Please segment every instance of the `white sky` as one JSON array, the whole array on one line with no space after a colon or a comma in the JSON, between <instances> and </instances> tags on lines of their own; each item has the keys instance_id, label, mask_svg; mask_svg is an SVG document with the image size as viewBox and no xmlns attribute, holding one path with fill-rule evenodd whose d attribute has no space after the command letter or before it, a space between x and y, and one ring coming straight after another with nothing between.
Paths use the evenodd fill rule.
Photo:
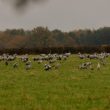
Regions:
<instances>
[{"instance_id":1,"label":"white sky","mask_svg":"<svg viewBox=\"0 0 110 110\"><path fill-rule=\"evenodd\" d=\"M0 0L0 30L3 30L9 28L9 29L16 28L32 29L35 27L39 26L43 26L47 27L52 30L58 28L56 29L60 29L63 31L70 31L75 29L79 29L92 28L90 29L97 28L106 26L110 26L110 0L48 0L48 2L41 4L30 4L30 6L22 13L16 12L18 11L12 10L14 9L10 4L2 2L2 0Z\"/></svg>"}]
</instances>

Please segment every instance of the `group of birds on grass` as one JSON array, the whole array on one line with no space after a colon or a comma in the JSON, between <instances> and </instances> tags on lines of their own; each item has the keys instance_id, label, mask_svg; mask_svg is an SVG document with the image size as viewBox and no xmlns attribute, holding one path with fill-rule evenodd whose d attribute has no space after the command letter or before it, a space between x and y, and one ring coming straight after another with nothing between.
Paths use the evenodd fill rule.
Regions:
<instances>
[{"instance_id":1,"label":"group of birds on grass","mask_svg":"<svg viewBox=\"0 0 110 110\"><path fill-rule=\"evenodd\" d=\"M46 71L50 70L54 68L54 69L58 69L61 65L61 61L66 61L69 57L71 55L70 51L69 53L59 54L43 54L37 55L31 59L30 59L28 54L22 55L18 56L20 55L15 54L11 55L7 54L4 54L0 56L0 61L4 61L6 66L8 66L12 60L13 62L14 60L13 67L13 68L17 68L19 65L16 61L15 63L16 59L17 58L22 62L25 64L25 68L26 70L30 70L32 67L32 61L39 63L37 64L41 64L45 65L43 67L45 71ZM90 54L81 54L79 51L78 55L77 55L80 60L83 59L83 64L82 62L79 66L79 69L89 69L94 70L96 67L99 71L102 65L106 65L106 58L110 56L110 53L108 53L104 52L99 54L98 53ZM94 59L98 60L97 64L98 65L94 67L94 65L91 61L93 59ZM89 59L90 61L86 61L86 59Z\"/></svg>"},{"instance_id":2,"label":"group of birds on grass","mask_svg":"<svg viewBox=\"0 0 110 110\"><path fill-rule=\"evenodd\" d=\"M93 65L95 65L91 62L85 62L79 65L79 68L82 69L88 69L88 68L92 70L94 70L96 68L98 70L102 69L101 68L101 66L103 66L107 64L106 59L107 58L110 56L110 53L103 52L101 53L97 54L99 53L89 54L84 54L78 53L78 57L81 59L86 59L84 60L89 59L91 60L94 59L98 61L96 66L94 68Z\"/></svg>"},{"instance_id":3,"label":"group of birds on grass","mask_svg":"<svg viewBox=\"0 0 110 110\"><path fill-rule=\"evenodd\" d=\"M44 64L44 68L43 66L44 70L46 70L47 71L53 69L51 68L58 69L59 68L61 64L60 61L64 61L68 59L67 58L72 54L70 53L66 53L62 54L44 54L36 55L38 56L31 58L33 59L30 59L28 54L22 55L20 56L16 54L12 55L6 54L1 55L0 57L0 61L4 61L6 66L8 66L11 61L14 61L15 63L13 64L13 68L17 68L19 64L17 62L15 62L16 59L17 58L22 62L25 64L25 68L26 70L30 70L32 67L32 61L37 62L39 64Z\"/></svg>"}]
</instances>

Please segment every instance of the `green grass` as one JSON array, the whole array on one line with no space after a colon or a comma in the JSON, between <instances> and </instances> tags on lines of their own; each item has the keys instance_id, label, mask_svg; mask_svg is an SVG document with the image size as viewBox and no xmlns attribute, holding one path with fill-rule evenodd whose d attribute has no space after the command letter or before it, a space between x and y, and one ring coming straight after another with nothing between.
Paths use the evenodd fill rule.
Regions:
<instances>
[{"instance_id":1,"label":"green grass","mask_svg":"<svg viewBox=\"0 0 110 110\"><path fill-rule=\"evenodd\" d=\"M25 65L18 60L20 66L14 70L12 66L14 62L12 62L7 66L6 67L3 61L0 62L0 110L110 110L110 62L110 58L107 58L107 62L108 61L106 66L101 66L101 70L99 72L97 69L93 70L79 70L78 67L80 63L85 61L86 60L81 60L75 55L71 55L67 61L62 61L61 64L61 68L60 68L56 70L44 71L43 68L43 64L39 64L36 62L32 62L33 66L31 70L26 71L25 69ZM97 60L92 60L92 61L95 65L97 64Z\"/></svg>"}]
</instances>

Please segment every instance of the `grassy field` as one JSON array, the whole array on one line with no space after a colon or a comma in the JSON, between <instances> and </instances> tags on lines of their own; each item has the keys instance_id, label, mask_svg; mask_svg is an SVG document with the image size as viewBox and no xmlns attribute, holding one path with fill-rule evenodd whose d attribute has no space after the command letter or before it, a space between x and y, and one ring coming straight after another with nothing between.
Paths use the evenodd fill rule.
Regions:
<instances>
[{"instance_id":1,"label":"grassy field","mask_svg":"<svg viewBox=\"0 0 110 110\"><path fill-rule=\"evenodd\" d=\"M44 71L43 66L45 64L39 64L36 62L32 62L32 66L33 65L31 70L25 70L25 65L18 60L19 64L18 68L13 69L12 64L13 66L13 62L11 62L7 67L2 60L0 63L0 110L110 110L110 58L107 58L107 63L105 66L101 66L101 70L98 71L97 69L93 70L79 70L78 67L79 64L85 61L86 60L81 60L75 55L71 55L67 61L61 61L61 66L58 70L53 69L49 71ZM96 60L92 60L92 61L96 66L97 62Z\"/></svg>"}]
</instances>

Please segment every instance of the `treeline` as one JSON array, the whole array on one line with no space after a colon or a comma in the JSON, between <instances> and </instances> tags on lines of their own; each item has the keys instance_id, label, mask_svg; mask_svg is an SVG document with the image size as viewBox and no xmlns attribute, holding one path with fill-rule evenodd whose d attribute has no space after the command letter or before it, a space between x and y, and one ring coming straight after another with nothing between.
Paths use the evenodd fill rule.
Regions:
<instances>
[{"instance_id":1,"label":"treeline","mask_svg":"<svg viewBox=\"0 0 110 110\"><path fill-rule=\"evenodd\" d=\"M110 43L110 27L106 27L95 30L88 30L90 29L82 30L76 30L69 32L63 32L59 30L55 29L57 30L50 31L47 27L38 27L31 30L26 30L26 31L22 29L8 29L4 31L0 31L0 52L2 53L3 51L10 52L26 52L42 52L58 52L73 51L75 52L80 51L84 52L89 51L87 52L91 51L92 52L94 50L100 51L105 50L109 51Z\"/></svg>"}]
</instances>

